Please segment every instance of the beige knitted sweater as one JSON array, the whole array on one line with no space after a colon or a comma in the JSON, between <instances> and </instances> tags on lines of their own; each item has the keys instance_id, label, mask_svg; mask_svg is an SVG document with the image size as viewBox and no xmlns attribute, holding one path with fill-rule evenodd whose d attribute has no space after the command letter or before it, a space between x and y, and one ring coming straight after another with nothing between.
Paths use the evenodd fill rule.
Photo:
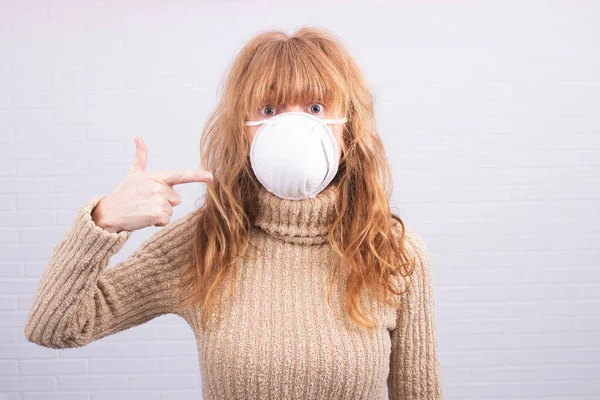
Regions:
<instances>
[{"instance_id":1,"label":"beige knitted sweater","mask_svg":"<svg viewBox=\"0 0 600 400\"><path fill-rule=\"evenodd\" d=\"M177 304L178 273L189 263L194 221L199 214L197 208L156 232L126 259L111 268L106 268L110 259L121 248L132 232L111 233L97 226L91 218L91 212L102 196L94 196L81 208L71 227L57 246L41 279L24 331L29 341L51 348L79 347L101 338L141 324L163 314L174 313L185 319L194 331L198 350L203 398L208 400L259 399L385 399L386 386L390 400L442 399L442 394L435 325L435 309L429 255L420 237L407 228L407 247L419 258L412 288L403 297L403 305L397 310L362 296L363 302L378 321L376 330L359 329L345 313L344 274L339 274L332 296L332 311L327 302L328 277L334 253L327 241L327 226L334 214L337 186L332 184L314 198L297 201L282 199L261 188L259 214L251 235L252 255L238 266L236 291L212 316L205 332L200 328L200 314L190 307L184 309ZM398 233L401 226L395 221L395 228Z\"/></svg>"}]
</instances>

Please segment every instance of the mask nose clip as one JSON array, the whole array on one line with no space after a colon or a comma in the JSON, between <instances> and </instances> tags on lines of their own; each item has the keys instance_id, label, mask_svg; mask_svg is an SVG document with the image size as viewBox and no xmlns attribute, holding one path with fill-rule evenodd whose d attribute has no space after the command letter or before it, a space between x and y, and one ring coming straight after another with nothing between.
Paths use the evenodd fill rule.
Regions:
<instances>
[{"instance_id":1,"label":"mask nose clip","mask_svg":"<svg viewBox=\"0 0 600 400\"><path fill-rule=\"evenodd\" d=\"M335 119L322 119L314 115L303 112L299 112L295 111L296 112L289 112L280 114L271 118L261 120L251 121L246 121L244 126L256 126L264 124L286 115L302 115L307 116L311 118L315 118L319 121L325 124L342 124L348 122L346 117Z\"/></svg>"}]
</instances>

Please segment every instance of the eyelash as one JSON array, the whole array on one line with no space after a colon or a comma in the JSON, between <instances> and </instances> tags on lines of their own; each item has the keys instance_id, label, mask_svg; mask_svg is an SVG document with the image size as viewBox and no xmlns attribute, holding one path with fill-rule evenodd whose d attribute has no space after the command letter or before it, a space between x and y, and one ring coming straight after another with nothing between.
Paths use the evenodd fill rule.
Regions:
<instances>
[{"instance_id":1,"label":"eyelash","mask_svg":"<svg viewBox=\"0 0 600 400\"><path fill-rule=\"evenodd\" d=\"M265 105L265 106L261 108L260 113L261 111L262 115L269 116L273 116L264 113L264 109L267 107L270 107L274 109L276 113L276 108L272 106L268 105ZM321 112L323 112L326 106L321 103L316 102L310 104L309 107L310 109L313 105L317 104L321 106L322 106L322 108Z\"/></svg>"}]
</instances>

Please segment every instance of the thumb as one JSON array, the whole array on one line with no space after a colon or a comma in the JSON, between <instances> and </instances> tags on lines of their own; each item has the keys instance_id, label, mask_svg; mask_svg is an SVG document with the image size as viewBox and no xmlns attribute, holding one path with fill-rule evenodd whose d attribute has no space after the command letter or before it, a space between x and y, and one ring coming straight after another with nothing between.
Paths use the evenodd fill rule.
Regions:
<instances>
[{"instance_id":1,"label":"thumb","mask_svg":"<svg viewBox=\"0 0 600 400\"><path fill-rule=\"evenodd\" d=\"M134 160L130 171L145 171L147 162L147 148L141 137L136 136L134 137L136 145L136 152Z\"/></svg>"}]
</instances>

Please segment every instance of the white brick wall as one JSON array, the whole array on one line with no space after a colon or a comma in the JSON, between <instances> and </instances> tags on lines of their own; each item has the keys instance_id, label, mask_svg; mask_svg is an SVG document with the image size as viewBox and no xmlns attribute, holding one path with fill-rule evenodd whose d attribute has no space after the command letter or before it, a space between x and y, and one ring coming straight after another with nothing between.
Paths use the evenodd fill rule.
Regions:
<instances>
[{"instance_id":1,"label":"white brick wall","mask_svg":"<svg viewBox=\"0 0 600 400\"><path fill-rule=\"evenodd\" d=\"M176 316L166 316L79 349L51 350L31 344L23 337L23 326L37 283L52 250L85 200L94 194L109 193L119 183L133 160L135 134L143 137L149 148L148 169L197 168L199 135L208 112L214 107L221 75L241 46L260 29L283 28L290 32L304 24L321 25L339 34L364 70L376 93L378 126L395 172L394 208L423 237L432 256L445 399L536 399L591 400L600 398L600 50L600 5L593 1L330 2L155 1L151 2L16 0L0 0L0 400L200 399L200 382L195 343L190 328ZM203 185L180 185L183 203L175 211L177 217L191 208ZM110 265L126 257L158 227L136 232Z\"/></svg>"}]
</instances>

